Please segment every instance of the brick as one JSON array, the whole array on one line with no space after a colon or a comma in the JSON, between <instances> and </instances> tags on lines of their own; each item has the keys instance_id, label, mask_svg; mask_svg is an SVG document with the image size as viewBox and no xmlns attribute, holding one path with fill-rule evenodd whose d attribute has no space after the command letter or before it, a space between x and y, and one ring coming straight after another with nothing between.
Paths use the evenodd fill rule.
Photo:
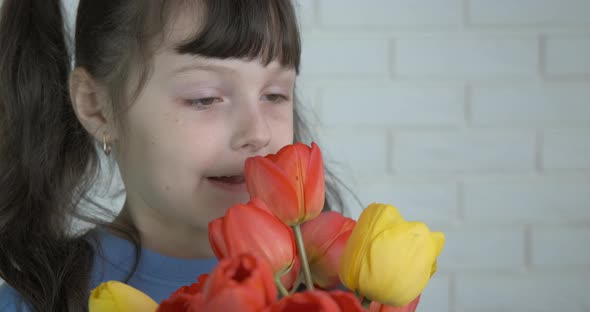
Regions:
<instances>
[{"instance_id":1,"label":"brick","mask_svg":"<svg viewBox=\"0 0 590 312\"><path fill-rule=\"evenodd\" d=\"M384 125L388 126L405 125L452 125L461 124L464 119L464 93L462 88L453 88L437 87L433 88L421 87L404 88L400 87L381 88L377 87L357 88L326 88L323 92L321 111L322 121L327 125L349 124L362 125Z\"/></svg>"},{"instance_id":2,"label":"brick","mask_svg":"<svg viewBox=\"0 0 590 312\"><path fill-rule=\"evenodd\" d=\"M559 130L549 130L545 131L544 136L542 155L542 166L546 169L590 169L590 137L590 130L571 130L561 129Z\"/></svg>"},{"instance_id":3,"label":"brick","mask_svg":"<svg viewBox=\"0 0 590 312\"><path fill-rule=\"evenodd\" d=\"M540 273L503 275L499 274L489 275L469 275L456 277L455 294L456 312L464 312L526 311L545 312L557 311L580 312L586 312L590 305L590 301L587 297L588 291L588 279L590 275L587 270L586 272L561 272L553 274L546 274Z\"/></svg>"},{"instance_id":4,"label":"brick","mask_svg":"<svg viewBox=\"0 0 590 312\"><path fill-rule=\"evenodd\" d=\"M472 131L470 132L406 133L396 135L394 139L393 156L393 169L399 172L429 172L448 173L471 172L527 172L532 170L534 166L534 134L524 131Z\"/></svg>"},{"instance_id":5,"label":"brick","mask_svg":"<svg viewBox=\"0 0 590 312\"><path fill-rule=\"evenodd\" d=\"M319 0L320 8L320 17L322 25L329 26L403 26L407 27L416 26L431 26L460 25L462 22L462 5L460 0L425 0L418 2L410 0L372 0L359 2L355 0Z\"/></svg>"},{"instance_id":6,"label":"brick","mask_svg":"<svg viewBox=\"0 0 590 312\"><path fill-rule=\"evenodd\" d=\"M499 87L480 87L472 89L471 117L474 124L513 124L517 125L528 124L556 124L560 125L573 123L590 124L590 84L575 84L573 85L554 85Z\"/></svg>"},{"instance_id":7,"label":"brick","mask_svg":"<svg viewBox=\"0 0 590 312\"><path fill-rule=\"evenodd\" d=\"M575 222L582 222L590 220L590 183L586 182L555 181L489 182L472 182L464 184L464 217L469 222L488 222L506 224L535 223L549 224Z\"/></svg>"},{"instance_id":8,"label":"brick","mask_svg":"<svg viewBox=\"0 0 590 312\"><path fill-rule=\"evenodd\" d=\"M387 137L385 133L375 132L342 131L335 131L325 130L320 133L320 141L324 156L329 165L336 164L341 170L348 171L361 175L372 175L385 173L387 169Z\"/></svg>"},{"instance_id":9,"label":"brick","mask_svg":"<svg viewBox=\"0 0 590 312\"><path fill-rule=\"evenodd\" d=\"M524 249L525 245L524 236L524 230L516 228L484 229L477 228L464 228L460 229L444 230L446 241L444 249L439 258L439 262L441 270L449 270L455 272L488 270L488 271L499 270L517 270L523 268L525 261L524 259L525 255Z\"/></svg>"},{"instance_id":10,"label":"brick","mask_svg":"<svg viewBox=\"0 0 590 312\"><path fill-rule=\"evenodd\" d=\"M311 27L315 25L315 6L316 0L298 0L293 2L296 10L300 25L301 25L303 30Z\"/></svg>"},{"instance_id":11,"label":"brick","mask_svg":"<svg viewBox=\"0 0 590 312\"><path fill-rule=\"evenodd\" d=\"M323 39L315 38L309 38L303 42L301 73L303 76L332 76L349 75L353 77L360 76L377 76L382 77L386 76L389 70L384 64L388 64L388 45L386 39L343 39L327 38Z\"/></svg>"},{"instance_id":12,"label":"brick","mask_svg":"<svg viewBox=\"0 0 590 312\"><path fill-rule=\"evenodd\" d=\"M586 36L584 37L580 36L578 37L554 37L547 39L545 57L544 61L546 73L550 75L590 75L590 37Z\"/></svg>"},{"instance_id":13,"label":"brick","mask_svg":"<svg viewBox=\"0 0 590 312\"><path fill-rule=\"evenodd\" d=\"M404 77L430 77L487 79L501 77L530 77L538 72L538 46L537 41L534 37L498 36L481 36L468 38L448 36L435 36L433 37L409 38L401 38L395 41L396 50L394 54L395 61L393 66L394 74Z\"/></svg>"},{"instance_id":14,"label":"brick","mask_svg":"<svg viewBox=\"0 0 590 312\"><path fill-rule=\"evenodd\" d=\"M424 290L417 308L415 312L429 312L433 311L440 312L450 312L449 307L450 279L448 275L439 273L435 273Z\"/></svg>"},{"instance_id":15,"label":"brick","mask_svg":"<svg viewBox=\"0 0 590 312\"><path fill-rule=\"evenodd\" d=\"M544 25L581 24L590 23L590 2L583 0L498 0L494 1L484 0L469 0L469 19L471 23L476 24L517 25Z\"/></svg>"},{"instance_id":16,"label":"brick","mask_svg":"<svg viewBox=\"0 0 590 312\"><path fill-rule=\"evenodd\" d=\"M356 190L359 197L365 207L373 202L384 203L394 205L407 220L413 220L420 221L430 224L448 224L455 220L457 208L457 186L453 183L416 183L372 182L359 184Z\"/></svg>"},{"instance_id":17,"label":"brick","mask_svg":"<svg viewBox=\"0 0 590 312\"><path fill-rule=\"evenodd\" d=\"M590 269L590 231L590 226L586 227L581 227L566 226L558 228L533 228L532 233L532 266L545 267L545 266L566 268L570 266L585 266Z\"/></svg>"}]
</instances>

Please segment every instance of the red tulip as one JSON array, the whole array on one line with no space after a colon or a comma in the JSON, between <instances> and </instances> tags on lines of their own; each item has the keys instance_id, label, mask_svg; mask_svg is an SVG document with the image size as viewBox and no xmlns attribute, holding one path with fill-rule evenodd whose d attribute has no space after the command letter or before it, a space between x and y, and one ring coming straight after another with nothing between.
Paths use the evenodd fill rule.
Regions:
<instances>
[{"instance_id":1,"label":"red tulip","mask_svg":"<svg viewBox=\"0 0 590 312\"><path fill-rule=\"evenodd\" d=\"M274 283L272 271L265 261L251 254L244 254L239 256L221 260L217 267L212 271L208 279L200 296L195 298L184 311L205 311L209 312L244 311L259 311L271 305L277 301L278 294Z\"/></svg>"},{"instance_id":2,"label":"red tulip","mask_svg":"<svg viewBox=\"0 0 590 312\"><path fill-rule=\"evenodd\" d=\"M331 289L336 287L340 282L338 270L342 253L356 223L353 219L345 217L341 214L337 212L323 212L316 218L302 224L301 229L312 277L314 284L323 289Z\"/></svg>"},{"instance_id":3,"label":"red tulip","mask_svg":"<svg viewBox=\"0 0 590 312\"><path fill-rule=\"evenodd\" d=\"M323 162L321 152L318 146L314 143L309 147L301 143L284 146L277 154L271 154L264 157L258 156L247 159L245 165L245 178L248 191L252 197L259 198L266 203L273 213L290 226L304 222L319 215L323 208L325 197L325 182Z\"/></svg>"},{"instance_id":4,"label":"red tulip","mask_svg":"<svg viewBox=\"0 0 590 312\"><path fill-rule=\"evenodd\" d=\"M416 309L419 303L420 298L420 294L415 299L406 305L404 306L398 307L388 306L377 302L373 302L371 303L369 308L369 312L415 312Z\"/></svg>"},{"instance_id":5,"label":"red tulip","mask_svg":"<svg viewBox=\"0 0 590 312\"><path fill-rule=\"evenodd\" d=\"M300 285L295 285L295 283L301 272L301 261L299 256L296 256L294 260L293 264L289 272L285 274L280 278L282 285L284 285L286 289L290 291L293 287L297 287Z\"/></svg>"},{"instance_id":6,"label":"red tulip","mask_svg":"<svg viewBox=\"0 0 590 312\"><path fill-rule=\"evenodd\" d=\"M294 294L283 298L278 302L269 307L265 312L296 312L301 311L312 312L316 311L320 312L362 312L364 311L357 298L355 298L351 292L337 291L328 292L316 290L314 291L307 291Z\"/></svg>"},{"instance_id":7,"label":"red tulip","mask_svg":"<svg viewBox=\"0 0 590 312\"><path fill-rule=\"evenodd\" d=\"M248 252L252 253L268 262L275 275L282 275L292 266L297 255L294 235L291 229L273 214L268 211L263 202L254 199L247 204L238 204L228 209L226 215L209 223L209 241L216 256L220 259L235 256ZM290 287L296 276L285 282L285 287Z\"/></svg>"},{"instance_id":8,"label":"red tulip","mask_svg":"<svg viewBox=\"0 0 590 312\"><path fill-rule=\"evenodd\" d=\"M192 284L189 286L184 286L180 288L172 294L169 298L162 301L159 306L157 312L170 312L185 311L192 301L201 299L195 299L202 296L201 292L208 277L207 273L199 276L199 277L197 282Z\"/></svg>"}]
</instances>

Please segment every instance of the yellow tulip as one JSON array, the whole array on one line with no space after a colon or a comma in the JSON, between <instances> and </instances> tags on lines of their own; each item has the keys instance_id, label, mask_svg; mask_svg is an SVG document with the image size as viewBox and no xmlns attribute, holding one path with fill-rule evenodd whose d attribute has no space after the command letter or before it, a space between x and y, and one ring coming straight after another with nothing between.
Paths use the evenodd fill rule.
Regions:
<instances>
[{"instance_id":1,"label":"yellow tulip","mask_svg":"<svg viewBox=\"0 0 590 312\"><path fill-rule=\"evenodd\" d=\"M115 281L108 281L97 286L91 293L89 301L89 312L129 312L142 311L152 312L158 310L158 304L148 296L142 292L126 284Z\"/></svg>"},{"instance_id":2,"label":"yellow tulip","mask_svg":"<svg viewBox=\"0 0 590 312\"><path fill-rule=\"evenodd\" d=\"M401 306L406 305L422 293L432 275L436 270L436 259L442 250L445 240L444 234L440 232L431 232L425 224L420 222L406 222L394 206L374 203L368 206L362 213L345 247L339 267L339 276L343 284L351 290L359 293L368 299L392 306Z\"/></svg>"}]
</instances>

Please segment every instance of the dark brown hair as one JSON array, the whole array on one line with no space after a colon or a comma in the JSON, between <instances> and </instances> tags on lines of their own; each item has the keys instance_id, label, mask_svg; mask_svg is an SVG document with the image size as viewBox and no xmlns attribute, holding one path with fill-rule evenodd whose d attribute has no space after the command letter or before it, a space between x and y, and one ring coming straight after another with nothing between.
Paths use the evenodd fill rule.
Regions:
<instances>
[{"instance_id":1,"label":"dark brown hair","mask_svg":"<svg viewBox=\"0 0 590 312\"><path fill-rule=\"evenodd\" d=\"M0 24L0 240L0 277L16 290L34 311L86 311L94 251L87 235L71 235L71 220L78 219L122 233L136 246L136 256L141 248L137 229L117 227L104 218L109 210L96 205L91 213L79 210L81 202L93 203L88 193L100 170L95 139L80 125L69 99L68 78L72 65L72 58L68 51L69 44L64 27L61 0L3 0ZM197 6L202 12L194 15L203 18L198 23L201 27L194 36L176 48L179 53L221 58L261 59L267 63L275 59L299 71L301 50L299 32L294 8L290 0L203 0L191 7L191 1L137 0L80 0L77 14L74 47L75 66L83 67L100 83L106 86L111 96L113 115L121 117L129 100L125 98L126 91L131 90L138 94L150 73L150 59L171 15ZM342 203L333 183L334 177L327 174L327 210L335 202ZM296 110L295 117L295 141L309 141L307 129ZM132 86L128 78L131 72L140 72L140 80Z\"/></svg>"}]
</instances>

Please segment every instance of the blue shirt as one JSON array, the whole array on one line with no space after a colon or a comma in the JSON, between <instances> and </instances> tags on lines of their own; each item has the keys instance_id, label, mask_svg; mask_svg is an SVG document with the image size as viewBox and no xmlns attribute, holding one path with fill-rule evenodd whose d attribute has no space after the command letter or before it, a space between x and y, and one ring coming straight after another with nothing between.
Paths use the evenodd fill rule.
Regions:
<instances>
[{"instance_id":1,"label":"blue shirt","mask_svg":"<svg viewBox=\"0 0 590 312\"><path fill-rule=\"evenodd\" d=\"M141 257L136 271L127 283L143 292L159 303L183 285L189 285L195 282L201 274L210 273L217 263L217 259L213 258L205 259L182 259L165 256L153 251L144 248L141 252ZM132 243L102 230L94 230L101 244L99 251L95 253L94 264L91 277L91 290L101 283L109 280L123 281L131 271L134 259L134 249ZM0 311L19 311L18 306L21 300L19 294L12 288L5 284L0 287ZM31 311L25 307L24 311Z\"/></svg>"}]
</instances>

